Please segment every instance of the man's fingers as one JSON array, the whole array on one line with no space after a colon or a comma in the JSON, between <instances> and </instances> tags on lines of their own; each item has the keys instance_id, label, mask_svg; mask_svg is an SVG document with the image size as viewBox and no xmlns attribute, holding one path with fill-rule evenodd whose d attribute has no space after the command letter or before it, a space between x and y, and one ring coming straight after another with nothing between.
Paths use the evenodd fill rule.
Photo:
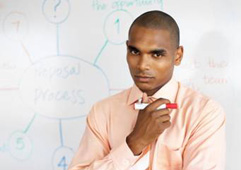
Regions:
<instances>
[{"instance_id":1,"label":"man's fingers","mask_svg":"<svg viewBox=\"0 0 241 170\"><path fill-rule=\"evenodd\" d=\"M159 118L161 122L165 122L170 121L171 118L169 114L167 115L162 116Z\"/></svg>"},{"instance_id":2,"label":"man's fingers","mask_svg":"<svg viewBox=\"0 0 241 170\"><path fill-rule=\"evenodd\" d=\"M165 129L171 126L171 122L169 121L167 121L162 124Z\"/></svg>"},{"instance_id":3,"label":"man's fingers","mask_svg":"<svg viewBox=\"0 0 241 170\"><path fill-rule=\"evenodd\" d=\"M147 112L151 112L156 110L159 106L163 104L169 103L171 102L167 99L160 98L158 99L147 106L145 109Z\"/></svg>"},{"instance_id":4,"label":"man's fingers","mask_svg":"<svg viewBox=\"0 0 241 170\"><path fill-rule=\"evenodd\" d=\"M151 113L151 114L153 117L154 118L158 118L165 115L169 115L170 114L170 110L168 109L159 109L161 110L156 110Z\"/></svg>"}]
</instances>

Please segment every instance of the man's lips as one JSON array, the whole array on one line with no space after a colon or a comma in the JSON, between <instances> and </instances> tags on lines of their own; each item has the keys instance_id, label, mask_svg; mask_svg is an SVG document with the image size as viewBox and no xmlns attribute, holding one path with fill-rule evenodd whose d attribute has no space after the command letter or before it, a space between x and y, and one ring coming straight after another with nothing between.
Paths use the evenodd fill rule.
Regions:
<instances>
[{"instance_id":1,"label":"man's lips","mask_svg":"<svg viewBox=\"0 0 241 170\"><path fill-rule=\"evenodd\" d=\"M148 82L152 79L154 78L154 77L142 75L135 75L134 77L136 78L134 79L140 82Z\"/></svg>"}]
</instances>

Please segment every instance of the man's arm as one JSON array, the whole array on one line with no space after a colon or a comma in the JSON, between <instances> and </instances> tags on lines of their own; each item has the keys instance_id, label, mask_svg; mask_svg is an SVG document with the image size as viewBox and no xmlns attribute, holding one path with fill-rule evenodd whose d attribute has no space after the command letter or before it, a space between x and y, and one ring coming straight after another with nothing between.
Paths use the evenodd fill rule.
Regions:
<instances>
[{"instance_id":1,"label":"man's arm","mask_svg":"<svg viewBox=\"0 0 241 170\"><path fill-rule=\"evenodd\" d=\"M193 131L191 136L185 148L183 155L183 170L225 170L225 153L226 149L225 136L225 115L223 110L218 104L213 101L209 101L206 105L199 117L199 122L196 127Z\"/></svg>"},{"instance_id":2,"label":"man's arm","mask_svg":"<svg viewBox=\"0 0 241 170\"><path fill-rule=\"evenodd\" d=\"M114 149L111 149L108 139L107 126L107 119L104 113L105 112L100 106L99 104L94 105L89 114L87 120L87 126L79 147L70 165L68 170L116 170L120 169L122 170L129 169L137 160L139 156L134 156L123 138L123 143L118 147Z\"/></svg>"},{"instance_id":3,"label":"man's arm","mask_svg":"<svg viewBox=\"0 0 241 170\"><path fill-rule=\"evenodd\" d=\"M133 130L127 138L127 143L130 148L134 154L135 155L139 155L144 149L146 147L152 143L171 125L170 118L170 110L168 109L162 109L158 110L157 108L161 105L163 104L170 103L170 101L169 100L160 98L155 101L148 106L143 110L140 110L137 119L135 126Z\"/></svg>"}]
</instances>

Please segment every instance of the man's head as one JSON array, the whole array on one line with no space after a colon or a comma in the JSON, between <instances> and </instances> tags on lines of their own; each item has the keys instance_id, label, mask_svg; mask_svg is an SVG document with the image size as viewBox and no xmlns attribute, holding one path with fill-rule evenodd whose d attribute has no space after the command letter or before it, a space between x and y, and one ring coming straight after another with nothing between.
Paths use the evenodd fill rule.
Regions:
<instances>
[{"instance_id":1,"label":"man's head","mask_svg":"<svg viewBox=\"0 0 241 170\"><path fill-rule=\"evenodd\" d=\"M143 14L136 19L132 24L129 31L129 37L127 43L127 60L132 77L134 81L138 88L149 95L153 95L157 91L171 79L173 73L174 65L179 65L182 59L183 53L183 47L179 45L179 29L177 24L173 18L167 14L160 11L151 11Z\"/></svg>"},{"instance_id":2,"label":"man's head","mask_svg":"<svg viewBox=\"0 0 241 170\"><path fill-rule=\"evenodd\" d=\"M171 37L174 46L179 47L180 40L179 29L179 28L175 20L169 15L161 11L150 11L141 15L137 18L134 21L131 26L129 30L129 35L130 37L130 32L133 26L139 26L152 29L158 29L169 30Z\"/></svg>"}]
</instances>

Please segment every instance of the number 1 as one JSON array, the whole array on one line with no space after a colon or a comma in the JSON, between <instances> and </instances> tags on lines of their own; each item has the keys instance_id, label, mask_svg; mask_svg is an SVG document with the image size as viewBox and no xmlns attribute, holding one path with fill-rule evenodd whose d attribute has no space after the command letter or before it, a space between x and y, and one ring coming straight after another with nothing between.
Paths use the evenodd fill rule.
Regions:
<instances>
[{"instance_id":1,"label":"number 1","mask_svg":"<svg viewBox=\"0 0 241 170\"><path fill-rule=\"evenodd\" d=\"M25 146L23 138L20 137L16 139L16 143L17 143L16 149L21 150L22 150L26 147Z\"/></svg>"},{"instance_id":2,"label":"number 1","mask_svg":"<svg viewBox=\"0 0 241 170\"><path fill-rule=\"evenodd\" d=\"M120 31L120 19L118 18L115 22L115 23L117 26L117 32L119 35Z\"/></svg>"}]
</instances>

